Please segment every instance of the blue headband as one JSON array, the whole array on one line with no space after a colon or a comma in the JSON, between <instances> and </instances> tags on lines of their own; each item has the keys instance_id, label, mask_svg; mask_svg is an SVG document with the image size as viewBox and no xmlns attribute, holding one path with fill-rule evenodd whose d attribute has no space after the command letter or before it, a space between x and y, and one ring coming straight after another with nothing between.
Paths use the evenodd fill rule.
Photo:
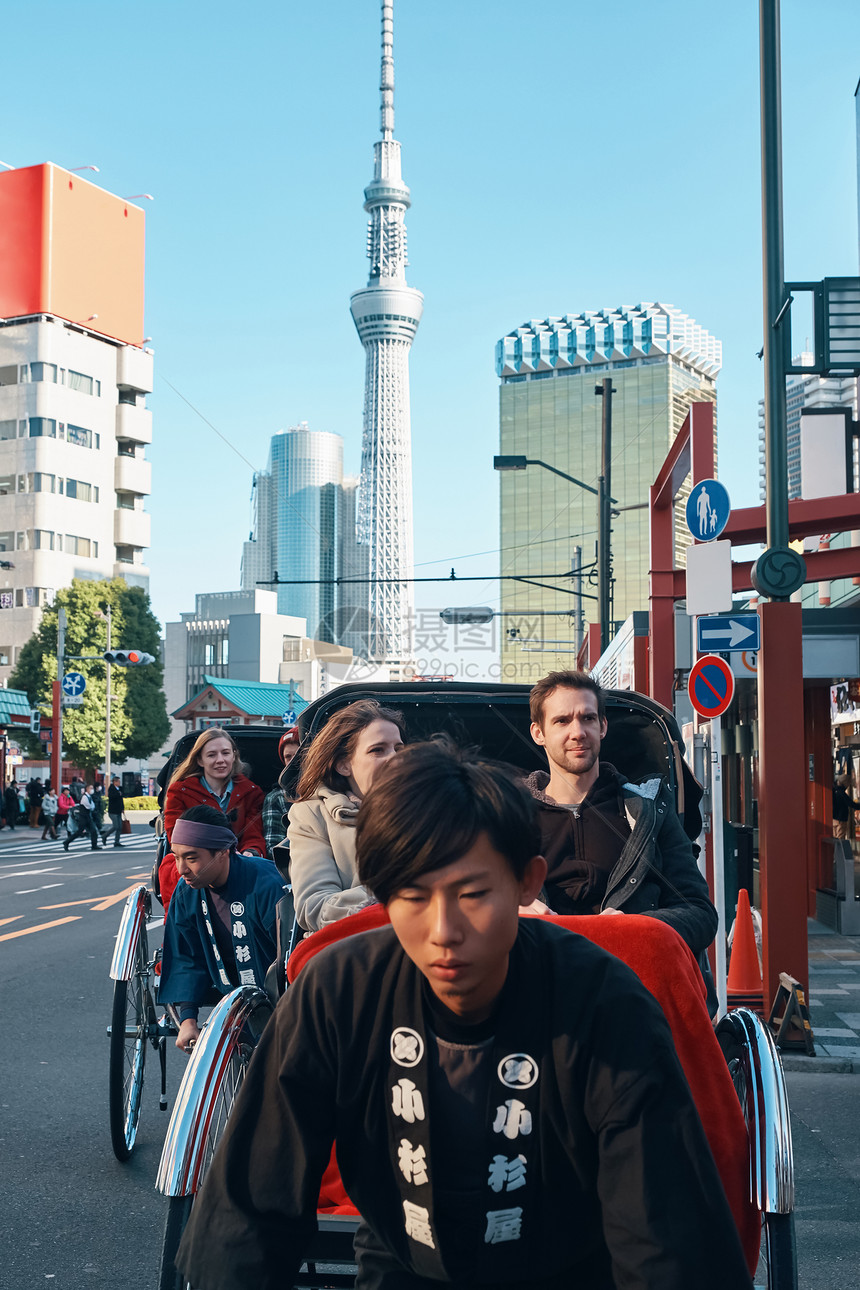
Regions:
<instances>
[{"instance_id":1,"label":"blue headband","mask_svg":"<svg viewBox=\"0 0 860 1290\"><path fill-rule=\"evenodd\" d=\"M235 834L228 828L181 818L175 824L171 837L171 844L177 843L184 846L197 847L211 851L234 850L237 842Z\"/></svg>"}]
</instances>

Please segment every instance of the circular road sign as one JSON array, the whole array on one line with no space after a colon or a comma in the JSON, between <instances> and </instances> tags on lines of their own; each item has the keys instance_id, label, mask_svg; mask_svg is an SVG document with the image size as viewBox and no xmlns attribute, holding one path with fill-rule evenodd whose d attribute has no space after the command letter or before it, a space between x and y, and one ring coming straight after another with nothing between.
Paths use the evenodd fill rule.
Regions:
<instances>
[{"instance_id":1,"label":"circular road sign","mask_svg":"<svg viewBox=\"0 0 860 1290\"><path fill-rule=\"evenodd\" d=\"M287 728L291 728L295 726L297 722L297 714L294 710L290 709L283 714L283 720L284 724Z\"/></svg>"},{"instance_id":2,"label":"circular road sign","mask_svg":"<svg viewBox=\"0 0 860 1290\"><path fill-rule=\"evenodd\" d=\"M67 696L76 697L82 695L86 687L86 678L83 674L73 671L67 673L63 676L62 685L63 692Z\"/></svg>"},{"instance_id":3,"label":"circular road sign","mask_svg":"<svg viewBox=\"0 0 860 1290\"><path fill-rule=\"evenodd\" d=\"M725 528L731 513L731 503L727 489L720 481L713 479L698 481L692 488L685 511L687 525L693 537L700 542L708 542L717 539Z\"/></svg>"},{"instance_id":4,"label":"circular road sign","mask_svg":"<svg viewBox=\"0 0 860 1290\"><path fill-rule=\"evenodd\" d=\"M700 717L713 718L721 716L729 707L733 697L735 686L734 677L729 661L717 655L711 654L702 656L697 660L690 672L688 683L688 694L693 707Z\"/></svg>"}]
</instances>

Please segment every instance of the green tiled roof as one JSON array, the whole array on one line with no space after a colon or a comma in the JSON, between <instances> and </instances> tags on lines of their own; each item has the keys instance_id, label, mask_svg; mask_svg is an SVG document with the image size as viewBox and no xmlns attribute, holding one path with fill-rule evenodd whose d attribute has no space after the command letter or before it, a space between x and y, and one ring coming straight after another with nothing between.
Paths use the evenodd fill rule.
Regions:
<instances>
[{"instance_id":1,"label":"green tiled roof","mask_svg":"<svg viewBox=\"0 0 860 1290\"><path fill-rule=\"evenodd\" d=\"M298 715L308 706L308 701L301 697L295 685L237 680L203 675L204 688L212 688L230 704L249 716L281 716L291 707Z\"/></svg>"},{"instance_id":2,"label":"green tiled roof","mask_svg":"<svg viewBox=\"0 0 860 1290\"><path fill-rule=\"evenodd\" d=\"M0 726L9 726L11 714L30 716L31 706L26 692L14 689L0 688Z\"/></svg>"}]
</instances>

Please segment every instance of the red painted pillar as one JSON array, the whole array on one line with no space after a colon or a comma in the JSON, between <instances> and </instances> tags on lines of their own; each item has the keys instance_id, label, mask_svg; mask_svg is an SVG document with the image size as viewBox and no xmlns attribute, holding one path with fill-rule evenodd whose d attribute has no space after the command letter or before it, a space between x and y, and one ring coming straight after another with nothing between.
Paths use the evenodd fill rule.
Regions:
<instances>
[{"instance_id":1,"label":"red painted pillar","mask_svg":"<svg viewBox=\"0 0 860 1290\"><path fill-rule=\"evenodd\" d=\"M652 698L672 710L673 704L675 659L674 615L674 562L673 511L671 505L660 504L657 487L651 486L650 493L650 564L649 594L650 624L649 693Z\"/></svg>"},{"instance_id":2,"label":"red painted pillar","mask_svg":"<svg viewBox=\"0 0 860 1290\"><path fill-rule=\"evenodd\" d=\"M759 782L759 837L765 1006L768 1010L779 984L779 972L787 972L808 987L806 816L806 775L802 662L802 605L789 602L767 602L760 604L761 646L758 662Z\"/></svg>"}]
</instances>

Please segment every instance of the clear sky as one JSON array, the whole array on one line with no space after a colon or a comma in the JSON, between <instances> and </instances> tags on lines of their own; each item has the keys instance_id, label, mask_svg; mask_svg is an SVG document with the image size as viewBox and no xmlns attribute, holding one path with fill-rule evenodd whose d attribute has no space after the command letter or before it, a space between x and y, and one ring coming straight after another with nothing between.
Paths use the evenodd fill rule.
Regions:
<instances>
[{"instance_id":1,"label":"clear sky","mask_svg":"<svg viewBox=\"0 0 860 1290\"><path fill-rule=\"evenodd\" d=\"M758 500L757 403L762 391L758 47L758 7L754 0L547 3L537 0L395 0L396 130L414 206L409 213L410 283L425 294L425 312L410 359L417 574L498 572L498 382L494 372L494 342L526 319L652 300L673 303L723 340L723 367L718 383L721 474L737 505ZM152 0L141 6L106 0L34 0L4 7L1 159L9 164L99 165L97 181L121 196L147 191L147 330L155 356L151 594L162 622L193 606L194 593L238 587L241 542L248 536L251 469L264 467L271 433L300 421L344 436L347 469L359 466L364 356L348 311L350 293L366 284L364 188L372 176L372 144L378 136L379 0L261 0L243 7L221 0ZM860 6L853 0L783 0L783 115L787 278L811 279L858 272L855 88L860 74ZM498 583L420 589L419 605L498 604Z\"/></svg>"}]
</instances>

